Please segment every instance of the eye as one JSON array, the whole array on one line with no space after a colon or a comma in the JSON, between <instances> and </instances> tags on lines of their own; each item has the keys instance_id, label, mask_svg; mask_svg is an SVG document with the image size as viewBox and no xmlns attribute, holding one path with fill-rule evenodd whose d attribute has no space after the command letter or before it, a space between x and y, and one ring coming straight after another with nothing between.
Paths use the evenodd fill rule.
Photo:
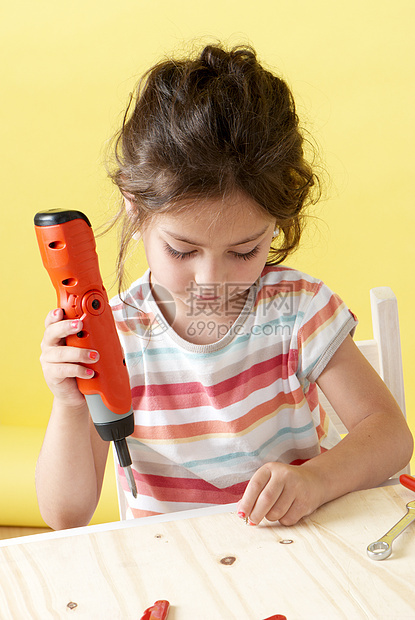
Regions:
<instances>
[{"instance_id":1,"label":"eye","mask_svg":"<svg viewBox=\"0 0 415 620\"><path fill-rule=\"evenodd\" d=\"M180 252L171 247L168 243L165 243L165 249L168 254L177 259L182 260L188 258L195 253L195 250L188 252Z\"/></svg>"},{"instance_id":2,"label":"eye","mask_svg":"<svg viewBox=\"0 0 415 620\"><path fill-rule=\"evenodd\" d=\"M233 252L233 255L238 258L244 260L248 260L254 258L258 253L260 248L259 245L255 247L250 251L246 253L243 253Z\"/></svg>"}]
</instances>

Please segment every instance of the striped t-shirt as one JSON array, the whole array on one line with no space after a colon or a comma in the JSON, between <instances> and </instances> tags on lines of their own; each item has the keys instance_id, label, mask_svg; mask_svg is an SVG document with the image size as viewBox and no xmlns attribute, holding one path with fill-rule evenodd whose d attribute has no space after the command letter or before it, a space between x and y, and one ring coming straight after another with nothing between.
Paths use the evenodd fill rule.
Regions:
<instances>
[{"instance_id":1,"label":"striped t-shirt","mask_svg":"<svg viewBox=\"0 0 415 620\"><path fill-rule=\"evenodd\" d=\"M122 470L118 472L128 505L127 517L132 518L239 501L249 480L258 468L270 461L299 464L336 444L341 439L318 402L316 380L346 336L354 331L357 321L342 301L320 281L298 271L282 266L265 267L257 282L251 287L243 309L228 333L215 343L202 345L189 343L178 336L166 322L152 295L148 271L122 296L124 301L117 297L111 301L130 376L136 430L128 440L138 492L136 500L130 492Z\"/></svg>"}]
</instances>

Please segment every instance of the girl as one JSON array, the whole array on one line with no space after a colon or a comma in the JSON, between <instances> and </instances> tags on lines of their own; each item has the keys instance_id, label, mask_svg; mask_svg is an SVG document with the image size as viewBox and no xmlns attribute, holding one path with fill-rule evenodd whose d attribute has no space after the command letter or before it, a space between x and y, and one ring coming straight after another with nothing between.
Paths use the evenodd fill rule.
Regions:
<instances>
[{"instance_id":1,"label":"girl","mask_svg":"<svg viewBox=\"0 0 415 620\"><path fill-rule=\"evenodd\" d=\"M139 497L133 498L122 480L131 517L239 501L238 514L254 525L264 518L290 526L328 501L354 490L375 486L405 466L412 455L412 436L393 397L351 340L357 321L341 300L320 281L280 264L299 244L304 211L319 183L305 157L293 98L285 82L260 66L253 49L207 46L196 59L162 62L151 69L142 80L134 106L129 106L116 145L116 167L111 176L123 194L123 232L118 266L121 284L128 245L133 237L142 239L150 269L112 304L129 371L135 414L135 432L129 440ZM91 424L85 402L74 377L88 378L100 352L63 346L65 337L82 329L82 321L65 321L59 308L47 316L41 359L45 378L54 395L53 408L37 468L37 493L43 518L54 529L88 524L99 499L108 449ZM317 384L325 394L350 432L342 442L318 402Z\"/></svg>"}]
</instances>

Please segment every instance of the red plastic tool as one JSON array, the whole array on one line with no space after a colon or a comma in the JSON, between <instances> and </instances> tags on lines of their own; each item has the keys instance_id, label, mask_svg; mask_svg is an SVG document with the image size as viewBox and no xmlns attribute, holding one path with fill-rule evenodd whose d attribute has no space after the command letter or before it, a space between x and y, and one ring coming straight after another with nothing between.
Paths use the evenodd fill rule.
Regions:
<instances>
[{"instance_id":1,"label":"red plastic tool","mask_svg":"<svg viewBox=\"0 0 415 620\"><path fill-rule=\"evenodd\" d=\"M93 422L102 439L114 442L120 464L124 469L131 492L136 498L137 494L136 485L131 467L132 461L125 438L134 432L134 413L132 409L130 382L108 297L100 273L94 235L88 218L80 211L57 209L37 213L34 218L36 235L44 266L48 272L57 294L58 307L63 309L66 319L81 319L83 323L82 330L66 338L66 345L97 350L100 356L98 361L91 366L95 373L94 377L86 379L77 378L78 387L86 398Z\"/></svg>"},{"instance_id":2,"label":"red plastic tool","mask_svg":"<svg viewBox=\"0 0 415 620\"><path fill-rule=\"evenodd\" d=\"M140 620L165 620L167 617L170 605L170 603L166 600L159 600L154 603L154 605L146 609Z\"/></svg>"},{"instance_id":3,"label":"red plastic tool","mask_svg":"<svg viewBox=\"0 0 415 620\"><path fill-rule=\"evenodd\" d=\"M130 416L131 406L131 391L127 369L123 363L123 353L115 326L112 312L100 273L94 235L88 218L82 212L67 210L56 209L37 213L35 217L35 230L43 263L49 274L57 294L57 307L62 308L67 319L81 319L83 323L83 332L66 337L67 344L71 346L95 349L99 350L100 360L91 366L96 373L92 379L77 379L80 391L85 395L99 394L106 407L114 414L114 419ZM129 435L135 430L133 425Z\"/></svg>"},{"instance_id":4,"label":"red plastic tool","mask_svg":"<svg viewBox=\"0 0 415 620\"><path fill-rule=\"evenodd\" d=\"M415 492L415 479L414 477L407 474L402 474L399 478L401 484L407 488Z\"/></svg>"}]
</instances>

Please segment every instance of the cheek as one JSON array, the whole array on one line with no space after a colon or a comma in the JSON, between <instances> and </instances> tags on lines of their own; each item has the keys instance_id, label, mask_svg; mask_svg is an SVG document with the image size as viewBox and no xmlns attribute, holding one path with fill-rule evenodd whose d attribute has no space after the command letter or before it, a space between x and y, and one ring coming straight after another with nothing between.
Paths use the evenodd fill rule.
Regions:
<instances>
[{"instance_id":1,"label":"cheek","mask_svg":"<svg viewBox=\"0 0 415 620\"><path fill-rule=\"evenodd\" d=\"M257 280L265 266L267 255L264 257L258 256L251 260L244 261L243 259L238 260L234 266L232 273L233 278L235 281L240 280L251 284Z\"/></svg>"},{"instance_id":2,"label":"cheek","mask_svg":"<svg viewBox=\"0 0 415 620\"><path fill-rule=\"evenodd\" d=\"M185 262L164 259L150 263L149 260L149 267L157 281L172 292L180 292L187 287L191 279Z\"/></svg>"}]
</instances>

